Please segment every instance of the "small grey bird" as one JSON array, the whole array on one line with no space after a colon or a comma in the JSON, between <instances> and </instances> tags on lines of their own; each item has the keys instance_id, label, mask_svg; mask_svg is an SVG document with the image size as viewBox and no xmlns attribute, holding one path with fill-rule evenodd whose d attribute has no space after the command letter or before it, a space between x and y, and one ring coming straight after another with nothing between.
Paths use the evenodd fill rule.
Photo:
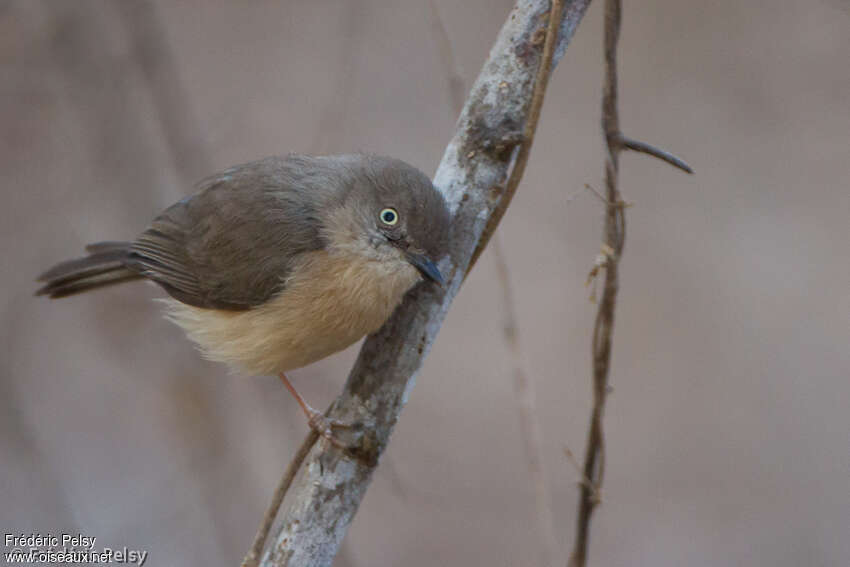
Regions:
<instances>
[{"instance_id":1,"label":"small grey bird","mask_svg":"<svg viewBox=\"0 0 850 567\"><path fill-rule=\"evenodd\" d=\"M186 331L206 357L251 374L278 374L306 413L311 426L330 438L330 424L301 398L283 374L341 350L382 326L410 288L424 278L442 284L442 277L434 262L446 253L450 216L443 198L425 174L400 160L372 155L308 156L272 157L234 167L201 182L199 191L169 207L133 242L103 242L86 246L88 256L60 263L37 278L46 284L35 293L57 298L144 277L160 285L167 293L167 316Z\"/></svg>"}]
</instances>

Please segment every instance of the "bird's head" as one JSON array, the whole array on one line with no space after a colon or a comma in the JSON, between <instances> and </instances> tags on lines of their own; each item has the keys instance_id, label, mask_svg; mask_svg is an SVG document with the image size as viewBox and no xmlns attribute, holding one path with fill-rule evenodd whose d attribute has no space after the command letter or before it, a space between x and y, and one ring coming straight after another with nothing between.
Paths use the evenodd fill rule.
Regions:
<instances>
[{"instance_id":1,"label":"bird's head","mask_svg":"<svg viewBox=\"0 0 850 567\"><path fill-rule=\"evenodd\" d=\"M325 225L325 237L331 247L360 255L398 269L414 267L422 277L440 284L445 282L435 263L447 252L449 236L450 215L443 197L434 187L429 178L417 169L399 160L375 156L358 156L361 158L349 164L348 179L345 190L337 203L329 213Z\"/></svg>"}]
</instances>

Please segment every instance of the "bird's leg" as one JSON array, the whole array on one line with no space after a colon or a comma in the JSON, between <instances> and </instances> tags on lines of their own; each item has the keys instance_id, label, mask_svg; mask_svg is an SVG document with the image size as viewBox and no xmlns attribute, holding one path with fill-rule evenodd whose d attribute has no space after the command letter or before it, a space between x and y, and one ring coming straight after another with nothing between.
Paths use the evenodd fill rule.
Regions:
<instances>
[{"instance_id":1,"label":"bird's leg","mask_svg":"<svg viewBox=\"0 0 850 567\"><path fill-rule=\"evenodd\" d=\"M309 426L318 433L340 448L346 448L346 445L336 438L333 434L333 427L350 427L350 425L337 420L329 419L324 415L310 406L297 391L283 372L278 374L287 389L295 399L307 417Z\"/></svg>"}]
</instances>

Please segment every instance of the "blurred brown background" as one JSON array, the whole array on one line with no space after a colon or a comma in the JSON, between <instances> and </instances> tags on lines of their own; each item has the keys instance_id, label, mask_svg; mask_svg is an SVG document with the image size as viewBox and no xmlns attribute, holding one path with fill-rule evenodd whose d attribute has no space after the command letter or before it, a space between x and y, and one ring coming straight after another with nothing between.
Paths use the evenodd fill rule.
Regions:
<instances>
[{"instance_id":1,"label":"blurred brown background","mask_svg":"<svg viewBox=\"0 0 850 567\"><path fill-rule=\"evenodd\" d=\"M154 2L16 0L0 2L0 232L2 236L2 349L0 359L0 528L3 533L79 531L98 538L98 546L147 548L150 565L236 565L246 551L279 475L306 431L303 416L276 378L229 376L225 368L200 359L178 329L160 318L154 286L132 284L59 302L32 297L34 275L96 240L133 238L158 211L191 190L190 182L214 170L273 153L367 151L392 154L433 173L455 124L427 2ZM607 416L608 461L603 505L593 520L591 562L597 565L850 565L850 189L850 6L845 0L718 2L660 0L626 5L621 46L621 113L624 132L682 154L698 172L692 178L649 158L627 154L622 162L622 187L630 208ZM539 565L539 532L501 327L503 314L491 250L474 269L451 310L336 565ZM553 78L527 175L500 230L511 270L528 370L536 385L546 464L563 563L572 544L578 475L561 448L583 449L590 401L589 336L595 311L583 282L599 248L602 208L590 192L568 200L585 183L601 185L602 147L598 124L601 76L601 3L594 4ZM506 0L438 1L465 80L474 79L512 3ZM340 390L356 348L291 375L307 398L323 408Z\"/></svg>"}]
</instances>

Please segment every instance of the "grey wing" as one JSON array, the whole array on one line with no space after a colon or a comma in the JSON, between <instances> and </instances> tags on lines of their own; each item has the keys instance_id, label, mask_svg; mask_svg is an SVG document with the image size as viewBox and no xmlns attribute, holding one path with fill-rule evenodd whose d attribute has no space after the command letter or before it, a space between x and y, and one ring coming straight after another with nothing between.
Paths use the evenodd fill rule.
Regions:
<instances>
[{"instance_id":1,"label":"grey wing","mask_svg":"<svg viewBox=\"0 0 850 567\"><path fill-rule=\"evenodd\" d=\"M174 298L196 307L242 310L264 303L282 288L297 255L323 247L317 224L316 200L299 189L297 181L287 174L287 161L281 158L270 158L230 169L204 183L200 192L177 203L163 212L131 246L127 266L159 284Z\"/></svg>"}]
</instances>

